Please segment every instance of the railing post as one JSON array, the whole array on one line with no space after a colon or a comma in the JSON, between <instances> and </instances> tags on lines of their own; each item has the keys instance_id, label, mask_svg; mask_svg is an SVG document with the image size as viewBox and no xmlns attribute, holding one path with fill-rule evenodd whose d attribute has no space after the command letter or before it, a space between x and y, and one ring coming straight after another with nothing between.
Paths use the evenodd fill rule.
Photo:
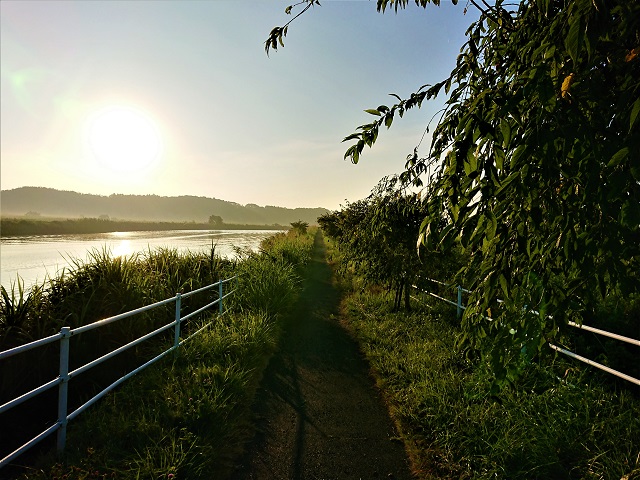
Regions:
<instances>
[{"instance_id":1,"label":"railing post","mask_svg":"<svg viewBox=\"0 0 640 480\"><path fill-rule=\"evenodd\" d=\"M59 377L62 381L59 385L58 400L58 421L59 427L57 433L57 451L60 455L64 450L66 442L67 413L68 397L69 347L70 327L63 327L61 330L60 351L59 370Z\"/></svg>"},{"instance_id":2,"label":"railing post","mask_svg":"<svg viewBox=\"0 0 640 480\"><path fill-rule=\"evenodd\" d=\"M181 305L181 293L177 293L176 297L175 312L175 319L176 325L175 323L174 338L174 348L177 348L179 344L180 331Z\"/></svg>"},{"instance_id":3,"label":"railing post","mask_svg":"<svg viewBox=\"0 0 640 480\"><path fill-rule=\"evenodd\" d=\"M223 313L223 306L222 302L223 292L223 285L222 280L219 280L219 314L222 315Z\"/></svg>"},{"instance_id":4,"label":"railing post","mask_svg":"<svg viewBox=\"0 0 640 480\"><path fill-rule=\"evenodd\" d=\"M458 285L457 288L457 318L460 319L462 315L462 286Z\"/></svg>"}]
</instances>

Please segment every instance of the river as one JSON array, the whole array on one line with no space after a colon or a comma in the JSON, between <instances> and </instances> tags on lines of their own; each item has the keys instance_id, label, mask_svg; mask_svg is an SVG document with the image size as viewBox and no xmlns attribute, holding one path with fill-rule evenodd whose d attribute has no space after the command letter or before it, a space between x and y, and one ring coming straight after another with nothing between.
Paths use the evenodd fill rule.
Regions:
<instances>
[{"instance_id":1,"label":"river","mask_svg":"<svg viewBox=\"0 0 640 480\"><path fill-rule=\"evenodd\" d=\"M219 256L226 258L234 258L236 254L235 248L256 250L262 240L278 232L271 230L174 230L168 231L134 232L117 232L96 234L47 235L0 237L0 282L9 292L19 275L26 288L45 280L48 275L53 277L63 268L71 268L74 259L86 261L90 251L108 249L113 256L126 256L139 252L165 247L175 249L181 252L190 251L209 251L213 242Z\"/></svg>"}]
</instances>

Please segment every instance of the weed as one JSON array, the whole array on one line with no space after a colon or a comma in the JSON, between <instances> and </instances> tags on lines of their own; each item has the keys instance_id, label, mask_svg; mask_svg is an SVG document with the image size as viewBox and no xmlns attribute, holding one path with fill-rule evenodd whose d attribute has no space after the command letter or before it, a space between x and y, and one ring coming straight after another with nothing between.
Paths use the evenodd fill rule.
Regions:
<instances>
[{"instance_id":1,"label":"weed","mask_svg":"<svg viewBox=\"0 0 640 480\"><path fill-rule=\"evenodd\" d=\"M269 358L275 350L281 333L280 319L295 300L300 284L299 272L310 257L314 231L306 235L280 235L263 245L264 254L246 254L236 262L218 260L212 255L177 255L174 251L164 250L119 260L113 259L105 252L95 252L90 262L76 264L75 269L50 282L45 292L46 308L64 315L75 326L98 317L112 315L139 305L171 296L177 291L186 291L238 273L238 282L229 286L236 290L229 300L230 311L221 317L196 318L183 332L202 330L182 345L176 352L132 378L69 424L67 448L62 465L51 452L44 455L26 477L35 479L56 477L77 478L180 478L191 479L224 477L241 451L249 431L248 415L258 383ZM87 336L71 349L86 356L138 332L164 319L143 317L90 340ZM142 350L129 360L139 363ZM149 349L166 349L166 345L151 345Z\"/></svg>"},{"instance_id":2,"label":"weed","mask_svg":"<svg viewBox=\"0 0 640 480\"><path fill-rule=\"evenodd\" d=\"M640 401L630 390L613 390L588 371L564 359L549 359L528 365L520 378L497 394L491 390L491 375L486 365L469 361L454 348L459 329L436 305L422 305L412 314L402 315L389 312L391 300L384 292L352 292L343 305L348 324L376 372L378 382L389 400L391 411L402 432L419 478L525 478L529 479L632 478L639 473Z\"/></svg>"}]
</instances>

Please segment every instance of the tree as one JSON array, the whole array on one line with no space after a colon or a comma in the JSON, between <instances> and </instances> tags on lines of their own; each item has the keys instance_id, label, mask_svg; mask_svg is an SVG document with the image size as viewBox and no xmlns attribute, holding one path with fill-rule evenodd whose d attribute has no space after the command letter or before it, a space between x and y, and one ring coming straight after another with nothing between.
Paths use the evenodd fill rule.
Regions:
<instances>
[{"instance_id":1,"label":"tree","mask_svg":"<svg viewBox=\"0 0 640 480\"><path fill-rule=\"evenodd\" d=\"M344 157L357 164L366 146L373 146L382 127L389 128L395 118L444 92L448 97L444 111L434 129L430 150L422 158L416 149L408 156L403 180L419 186L426 184L431 212L440 206L453 221L441 232L433 223L443 215L425 216L419 235L423 246L448 245L458 240L471 252L472 261L461 274L472 292L463 320L468 344L488 351L498 379L508 377L524 357L531 358L572 319L581 315L609 293L638 294L640 283L640 3L621 0L541 0L510 3L502 0L491 3L470 1L480 12L479 20L471 24L456 65L449 77L433 86L427 85L389 107L384 105L366 111L377 117L344 139L353 142ZM405 8L409 0L377 0L377 10ZM287 31L272 31L265 48L277 48ZM435 174L425 179L430 167L435 167ZM429 0L415 0L424 8ZM306 11L313 1L302 1Z\"/></svg>"},{"instance_id":2,"label":"tree","mask_svg":"<svg viewBox=\"0 0 640 480\"><path fill-rule=\"evenodd\" d=\"M384 177L366 199L349 204L341 210L323 215L317 220L327 235L337 241L346 261L347 266L354 269L365 279L377 283L387 283L395 293L394 310L398 310L404 305L405 310L410 310L409 296L411 287L421 274L433 276L435 267L446 275L450 273L450 266L456 265L459 254L442 255L437 252L422 251L420 258L416 253L416 241L427 205L421 195L409 191L399 183L397 177Z\"/></svg>"},{"instance_id":3,"label":"tree","mask_svg":"<svg viewBox=\"0 0 640 480\"><path fill-rule=\"evenodd\" d=\"M218 228L222 226L223 226L224 222L222 217L217 215L211 215L208 220L208 223L213 226L211 227Z\"/></svg>"},{"instance_id":4,"label":"tree","mask_svg":"<svg viewBox=\"0 0 640 480\"><path fill-rule=\"evenodd\" d=\"M307 233L307 229L309 225L308 223L300 220L299 221L293 222L290 224L293 230L297 232L298 234L303 235Z\"/></svg>"}]
</instances>

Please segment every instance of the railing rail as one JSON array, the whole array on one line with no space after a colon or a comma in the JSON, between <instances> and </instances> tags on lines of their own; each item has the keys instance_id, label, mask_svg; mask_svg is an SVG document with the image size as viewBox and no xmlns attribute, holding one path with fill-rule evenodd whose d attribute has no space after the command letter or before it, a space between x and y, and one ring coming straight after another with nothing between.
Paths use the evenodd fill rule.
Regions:
<instances>
[{"instance_id":1,"label":"railing rail","mask_svg":"<svg viewBox=\"0 0 640 480\"><path fill-rule=\"evenodd\" d=\"M640 386L640 379L631 376L621 372L579 355L564 348L548 343L549 347L558 352L611 374ZM640 346L640 340L631 338L575 322L569 321L568 325L572 327L588 331L637 346ZM437 298L457 307L457 314L460 319L463 310L466 308L462 303L462 292L471 293L470 291L465 289L459 285L456 286L457 294L457 302L450 300L421 288L413 284L412 287L421 292ZM447 287L451 287L456 284L449 284L433 279L425 277L421 277L422 280L426 280ZM503 303L502 299L497 302Z\"/></svg>"},{"instance_id":2,"label":"railing rail","mask_svg":"<svg viewBox=\"0 0 640 480\"><path fill-rule=\"evenodd\" d=\"M183 322L217 304L219 316L223 314L223 300L235 292L235 288L225 293L223 285L238 278L234 276L210 285L151 304L76 328L64 327L57 333L48 337L0 352L0 360L55 342L60 342L60 364L58 377L49 381L42 385L11 400L0 406L0 414L54 387L58 386L58 417L55 423L20 447L0 460L0 469L7 465L13 460L51 434L57 431L57 449L59 453L64 450L66 441L66 427L68 423L120 384L175 350L181 345L192 338L213 323L213 320L202 327L185 339L180 340L180 327ZM87 331L92 330L172 302L175 302L175 320L148 333L96 359L69 372L69 341L71 337ZM172 346L120 378L102 390L72 412L68 412L68 381L97 365L173 327L174 335ZM181 299L218 287L217 297L214 301L183 316L181 314Z\"/></svg>"}]
</instances>

